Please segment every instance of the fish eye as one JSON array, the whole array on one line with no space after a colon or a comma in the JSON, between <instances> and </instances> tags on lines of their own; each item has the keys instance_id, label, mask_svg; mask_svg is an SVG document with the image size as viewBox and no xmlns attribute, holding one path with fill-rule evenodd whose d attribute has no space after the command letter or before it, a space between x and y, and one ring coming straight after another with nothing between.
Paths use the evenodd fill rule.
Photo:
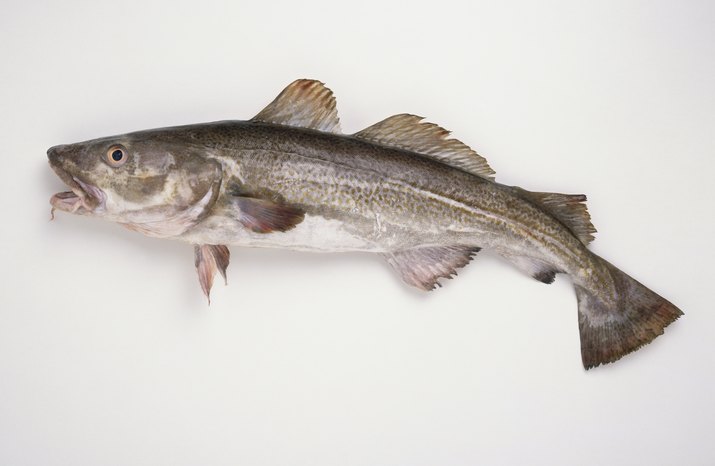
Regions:
<instances>
[{"instance_id":1,"label":"fish eye","mask_svg":"<svg viewBox=\"0 0 715 466\"><path fill-rule=\"evenodd\" d=\"M118 167L122 165L127 161L128 157L127 150L123 147L118 145L114 145L109 148L106 153L106 160L109 165L114 168Z\"/></svg>"}]
</instances>

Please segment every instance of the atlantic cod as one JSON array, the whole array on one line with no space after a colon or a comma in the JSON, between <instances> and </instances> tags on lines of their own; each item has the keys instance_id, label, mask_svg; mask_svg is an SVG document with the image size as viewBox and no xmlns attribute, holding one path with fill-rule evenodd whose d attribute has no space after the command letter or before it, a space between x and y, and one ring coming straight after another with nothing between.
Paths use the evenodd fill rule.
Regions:
<instances>
[{"instance_id":1,"label":"atlantic cod","mask_svg":"<svg viewBox=\"0 0 715 466\"><path fill-rule=\"evenodd\" d=\"M449 137L450 132L411 114L397 114L352 135L341 134L333 93L319 81L302 79L291 83L274 101L249 121L224 121L142 131L49 148L49 165L72 190L53 195L50 202L54 210L105 218L152 237L178 239L195 245L195 264L203 292L208 299L216 272L225 278L230 256L227 246L275 247L322 252L359 251L381 254L406 284L428 291L439 285L439 279L451 278L482 248L491 250L543 284L553 282L557 272L570 276L577 295L582 361L586 369L617 360L662 335L664 328L683 314L678 308L586 248L595 232L582 195L533 192L495 182L487 161L460 141Z\"/></svg>"}]
</instances>

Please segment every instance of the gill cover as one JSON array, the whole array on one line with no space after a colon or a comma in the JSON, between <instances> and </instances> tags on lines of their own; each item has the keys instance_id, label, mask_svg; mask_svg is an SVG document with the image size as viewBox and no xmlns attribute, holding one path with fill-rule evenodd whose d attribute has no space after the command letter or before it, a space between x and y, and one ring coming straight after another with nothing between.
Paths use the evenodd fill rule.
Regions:
<instances>
[{"instance_id":1,"label":"gill cover","mask_svg":"<svg viewBox=\"0 0 715 466\"><path fill-rule=\"evenodd\" d=\"M57 147L49 150L50 164L75 191L74 182L85 190L101 192L102 202L79 213L87 215L99 216L153 237L172 237L184 232L203 218L218 196L221 183L222 168L218 161L205 157L202 152L189 146L166 142L159 131L137 133Z\"/></svg>"}]
</instances>

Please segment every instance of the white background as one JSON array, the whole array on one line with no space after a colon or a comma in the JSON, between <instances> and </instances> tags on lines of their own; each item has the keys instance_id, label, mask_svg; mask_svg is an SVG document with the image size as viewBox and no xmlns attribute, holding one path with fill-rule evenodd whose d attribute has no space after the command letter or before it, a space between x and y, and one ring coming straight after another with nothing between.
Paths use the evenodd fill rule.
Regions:
<instances>
[{"instance_id":1,"label":"white background","mask_svg":"<svg viewBox=\"0 0 715 466\"><path fill-rule=\"evenodd\" d=\"M715 3L707 1L413 2L330 2L124 2L3 2L0 22L2 257L0 316L0 465L231 465L714 464L715 458L713 258L715 149ZM228 287L216 286L209 309L196 282L191 245L146 238L104 221L61 214L49 223L49 196L64 187L46 165L45 151L52 145L148 128L253 116L289 82L302 76L320 79L335 91L345 132L354 132L391 114L412 111L444 126L489 159L499 181L535 190L589 194L590 211L599 233L593 249L681 307L686 314L651 345L613 365L586 372L581 368L575 296L567 276L548 287L524 276L490 254L481 255L440 291L424 295L404 287L379 258L359 254L327 255L233 248Z\"/></svg>"}]
</instances>

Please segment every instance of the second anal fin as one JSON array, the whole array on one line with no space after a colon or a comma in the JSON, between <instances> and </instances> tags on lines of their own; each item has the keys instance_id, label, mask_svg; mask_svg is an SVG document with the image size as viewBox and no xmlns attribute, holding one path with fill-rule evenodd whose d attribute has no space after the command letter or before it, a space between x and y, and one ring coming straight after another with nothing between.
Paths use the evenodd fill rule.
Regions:
<instances>
[{"instance_id":1,"label":"second anal fin","mask_svg":"<svg viewBox=\"0 0 715 466\"><path fill-rule=\"evenodd\" d=\"M555 275L562 272L561 271L544 261L533 257L513 255L504 254L503 257L510 261L517 268L533 278L545 284L552 284L555 280Z\"/></svg>"},{"instance_id":2,"label":"second anal fin","mask_svg":"<svg viewBox=\"0 0 715 466\"><path fill-rule=\"evenodd\" d=\"M451 278L457 274L457 269L464 267L481 248L472 246L459 246L427 246L408 249L382 254L391 266L401 277L404 282L414 287L428 291L440 286L439 278Z\"/></svg>"}]
</instances>

